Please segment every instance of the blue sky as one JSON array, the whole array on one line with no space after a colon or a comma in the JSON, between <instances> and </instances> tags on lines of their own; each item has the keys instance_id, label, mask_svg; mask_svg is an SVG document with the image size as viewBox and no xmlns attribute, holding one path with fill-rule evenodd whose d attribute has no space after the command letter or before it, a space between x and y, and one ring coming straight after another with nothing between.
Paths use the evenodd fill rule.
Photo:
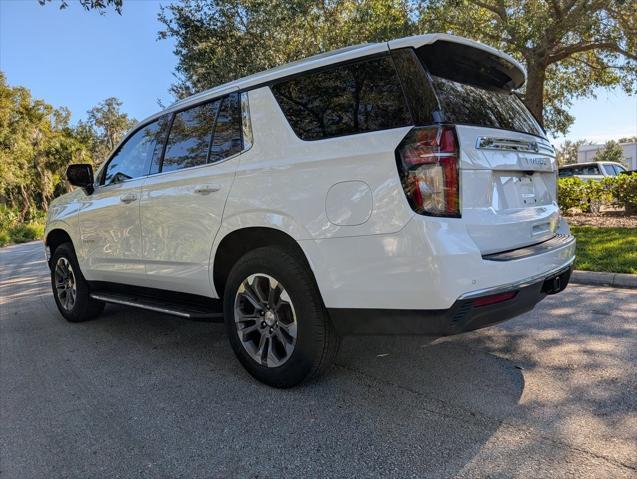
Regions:
<instances>
[{"instance_id":1,"label":"blue sky","mask_svg":"<svg viewBox=\"0 0 637 479\"><path fill-rule=\"evenodd\" d=\"M87 12L74 2L65 10L58 10L59 0L41 7L36 0L0 0L0 69L5 72L10 84L25 86L36 96L56 106L67 106L73 114L73 120L84 118L87 110L109 96L116 96L123 101L125 110L133 117L140 120L158 110L157 99L168 105L173 101L168 89L172 81L176 58L173 54L173 43L169 40L156 41L157 33L163 26L156 20L160 4L167 5L170 1L142 0L125 0L123 14L118 16L112 9L103 15L96 12ZM571 113L577 118L566 138L571 139L585 138L598 142L620 137L637 135L637 96L630 97L619 90L598 90L597 99L583 99L575 101ZM555 138L560 144L564 138Z\"/></svg>"}]
</instances>

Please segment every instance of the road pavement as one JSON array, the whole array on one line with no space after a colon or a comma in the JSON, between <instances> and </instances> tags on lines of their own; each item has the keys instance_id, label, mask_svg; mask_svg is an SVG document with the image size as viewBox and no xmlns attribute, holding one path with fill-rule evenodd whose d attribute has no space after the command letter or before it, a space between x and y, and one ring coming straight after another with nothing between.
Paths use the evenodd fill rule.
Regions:
<instances>
[{"instance_id":1,"label":"road pavement","mask_svg":"<svg viewBox=\"0 0 637 479\"><path fill-rule=\"evenodd\" d=\"M252 379L233 357L222 324L196 322L109 305L98 320L77 324L67 323L55 309L41 243L29 243L0 249L0 478L205 477L322 477L637 477L637 290L572 285L563 293L545 299L534 311L498 326L450 338L346 338L331 374L304 386L285 391L268 388Z\"/></svg>"}]
</instances>

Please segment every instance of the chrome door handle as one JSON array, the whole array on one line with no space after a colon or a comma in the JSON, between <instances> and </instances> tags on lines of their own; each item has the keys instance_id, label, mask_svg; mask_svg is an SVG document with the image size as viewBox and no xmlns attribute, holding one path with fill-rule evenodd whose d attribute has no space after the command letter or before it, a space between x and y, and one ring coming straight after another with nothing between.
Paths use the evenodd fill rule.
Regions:
<instances>
[{"instance_id":1,"label":"chrome door handle","mask_svg":"<svg viewBox=\"0 0 637 479\"><path fill-rule=\"evenodd\" d=\"M194 190L195 193L205 195L215 192L219 191L221 188L218 186L205 184L207 185L201 185L197 186Z\"/></svg>"},{"instance_id":2,"label":"chrome door handle","mask_svg":"<svg viewBox=\"0 0 637 479\"><path fill-rule=\"evenodd\" d=\"M120 201L127 204L137 200L137 195L133 193L128 193L124 195L123 194L120 198Z\"/></svg>"}]
</instances>

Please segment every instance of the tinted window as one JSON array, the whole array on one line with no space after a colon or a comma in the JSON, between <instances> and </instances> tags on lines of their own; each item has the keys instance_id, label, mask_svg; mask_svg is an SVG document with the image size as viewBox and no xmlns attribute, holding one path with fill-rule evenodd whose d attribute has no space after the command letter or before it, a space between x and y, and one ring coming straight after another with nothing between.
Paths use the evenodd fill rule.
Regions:
<instances>
[{"instance_id":1,"label":"tinted window","mask_svg":"<svg viewBox=\"0 0 637 479\"><path fill-rule=\"evenodd\" d=\"M171 171L201 165L207 162L213 128L220 101L211 102L193 107L175 114L170 131L163 160L162 172Z\"/></svg>"},{"instance_id":2,"label":"tinted window","mask_svg":"<svg viewBox=\"0 0 637 479\"><path fill-rule=\"evenodd\" d=\"M400 79L405 96L408 102L412 117L416 125L427 125L436 122L442 121L442 118L439 105L426 73L413 48L406 48L392 51L392 58Z\"/></svg>"},{"instance_id":3,"label":"tinted window","mask_svg":"<svg viewBox=\"0 0 637 479\"><path fill-rule=\"evenodd\" d=\"M398 78L389 57L384 57L307 74L271 86L273 93L295 133L303 140L314 140L338 136L406 126L413 123L408 111Z\"/></svg>"},{"instance_id":4,"label":"tinted window","mask_svg":"<svg viewBox=\"0 0 637 479\"><path fill-rule=\"evenodd\" d=\"M166 120L163 118L144 127L132 135L119 149L113 156L109 162L105 170L102 182L103 186L124 181L144 176L148 174L150 165L154 157L159 158L163 147L163 141L162 137L165 133Z\"/></svg>"},{"instance_id":5,"label":"tinted window","mask_svg":"<svg viewBox=\"0 0 637 479\"><path fill-rule=\"evenodd\" d=\"M240 152L242 148L242 139L241 135L242 123L239 99L239 93L228 95L224 99L217 117L211 149L209 162L214 162L233 155Z\"/></svg>"},{"instance_id":6,"label":"tinted window","mask_svg":"<svg viewBox=\"0 0 637 479\"><path fill-rule=\"evenodd\" d=\"M571 168L561 168L563 169L559 169L559 177L569 177L573 176L573 169Z\"/></svg>"},{"instance_id":7,"label":"tinted window","mask_svg":"<svg viewBox=\"0 0 637 479\"><path fill-rule=\"evenodd\" d=\"M491 90L434 76L432 76L432 81L444 114L444 120L451 123L468 124L528 133L538 136L544 136L540 127L521 101L515 94L502 90Z\"/></svg>"}]
</instances>

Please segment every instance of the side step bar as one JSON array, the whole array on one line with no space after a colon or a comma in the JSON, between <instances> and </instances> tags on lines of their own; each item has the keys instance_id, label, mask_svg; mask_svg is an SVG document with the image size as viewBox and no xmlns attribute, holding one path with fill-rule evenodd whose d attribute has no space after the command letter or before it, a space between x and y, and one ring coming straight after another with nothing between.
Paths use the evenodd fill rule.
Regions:
<instances>
[{"instance_id":1,"label":"side step bar","mask_svg":"<svg viewBox=\"0 0 637 479\"><path fill-rule=\"evenodd\" d=\"M218 322L223 322L223 313L209 310L198 305L175 303L177 302L169 302L147 297L121 294L122 293L104 292L97 291L90 294L91 298L108 303L118 304L185 318L193 320L202 320Z\"/></svg>"}]
</instances>

